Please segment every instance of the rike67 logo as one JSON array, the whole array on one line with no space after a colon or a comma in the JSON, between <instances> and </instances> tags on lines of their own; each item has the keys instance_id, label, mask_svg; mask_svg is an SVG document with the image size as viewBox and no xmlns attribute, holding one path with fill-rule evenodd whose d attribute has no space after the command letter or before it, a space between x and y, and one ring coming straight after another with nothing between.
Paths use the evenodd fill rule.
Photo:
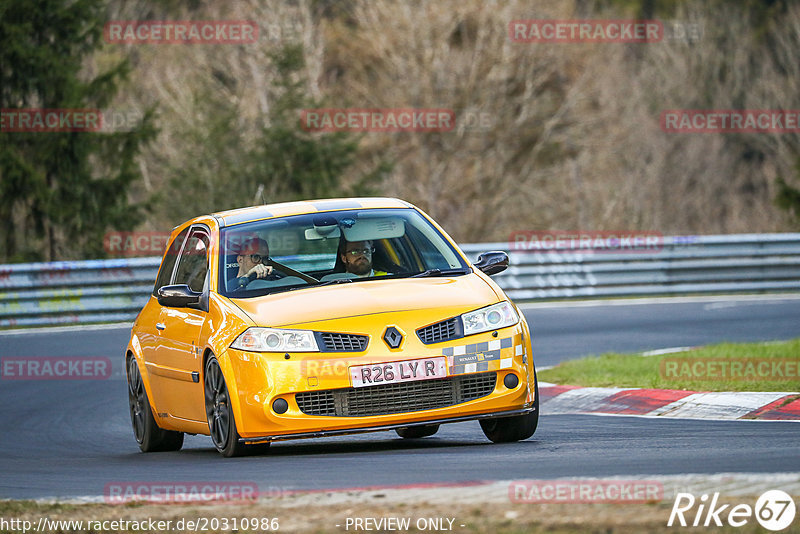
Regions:
<instances>
[{"instance_id":1,"label":"rike67 logo","mask_svg":"<svg viewBox=\"0 0 800 534\"><path fill-rule=\"evenodd\" d=\"M691 493L678 493L668 520L667 526L697 527L701 526L706 527L713 526L722 527L725 522L732 527L741 527L745 525L754 517L759 524L764 528L771 531L782 531L792 524L796 514L796 506L791 496L782 490L771 490L762 494L757 500L754 507L747 504L718 504L719 493L714 493L709 503L709 496L703 493L698 500Z\"/></svg>"}]
</instances>

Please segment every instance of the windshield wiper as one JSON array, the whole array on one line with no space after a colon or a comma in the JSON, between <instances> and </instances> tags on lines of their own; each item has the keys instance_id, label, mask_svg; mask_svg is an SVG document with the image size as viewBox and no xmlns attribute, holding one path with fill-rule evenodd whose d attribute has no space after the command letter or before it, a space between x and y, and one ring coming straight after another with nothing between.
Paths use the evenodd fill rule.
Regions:
<instances>
[{"instance_id":1,"label":"windshield wiper","mask_svg":"<svg viewBox=\"0 0 800 534\"><path fill-rule=\"evenodd\" d=\"M327 280L327 281L316 283L318 284L312 284L314 288L315 287L319 287L336 284L340 283L351 282L354 280L350 278L339 278L337 279Z\"/></svg>"},{"instance_id":2,"label":"windshield wiper","mask_svg":"<svg viewBox=\"0 0 800 534\"><path fill-rule=\"evenodd\" d=\"M457 274L467 274L469 271L465 269L462 268L458 269L429 269L425 271L415 274L409 277L422 277L443 276L447 276Z\"/></svg>"}]
</instances>

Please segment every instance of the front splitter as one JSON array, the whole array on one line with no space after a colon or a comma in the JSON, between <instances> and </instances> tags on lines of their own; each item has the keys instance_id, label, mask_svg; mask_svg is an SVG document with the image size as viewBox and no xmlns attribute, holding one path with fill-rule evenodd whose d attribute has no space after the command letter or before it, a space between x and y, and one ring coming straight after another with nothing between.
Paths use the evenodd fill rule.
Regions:
<instances>
[{"instance_id":1,"label":"front splitter","mask_svg":"<svg viewBox=\"0 0 800 534\"><path fill-rule=\"evenodd\" d=\"M250 438L240 438L239 442L247 444L252 444L276 441L325 437L392 430L417 426L424 426L436 424L443 424L485 419L515 416L528 414L536 411L537 407L533 406L532 407L515 410L485 414L480 414L415 422L413 423L393 424L350 429L330 430L323 430L312 432Z\"/></svg>"}]
</instances>

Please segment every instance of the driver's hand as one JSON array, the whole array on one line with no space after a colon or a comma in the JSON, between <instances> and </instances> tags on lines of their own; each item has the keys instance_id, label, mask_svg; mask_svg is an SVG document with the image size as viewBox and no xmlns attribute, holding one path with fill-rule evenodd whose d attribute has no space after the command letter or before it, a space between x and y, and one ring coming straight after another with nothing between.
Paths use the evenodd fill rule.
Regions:
<instances>
[{"instance_id":1,"label":"driver's hand","mask_svg":"<svg viewBox=\"0 0 800 534\"><path fill-rule=\"evenodd\" d=\"M273 270L273 266L268 266L261 264L257 264L246 273L246 276L250 276L254 272L257 278L265 278L271 274Z\"/></svg>"}]
</instances>

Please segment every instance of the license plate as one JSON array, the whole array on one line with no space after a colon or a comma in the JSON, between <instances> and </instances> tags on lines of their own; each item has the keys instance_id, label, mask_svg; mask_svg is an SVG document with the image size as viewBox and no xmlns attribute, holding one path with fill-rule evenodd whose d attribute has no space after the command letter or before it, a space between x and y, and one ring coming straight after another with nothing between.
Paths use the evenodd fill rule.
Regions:
<instances>
[{"instance_id":1,"label":"license plate","mask_svg":"<svg viewBox=\"0 0 800 534\"><path fill-rule=\"evenodd\" d=\"M437 358L420 359L395 362L379 363L350 367L351 382L353 387L362 387L376 385L443 378L447 376L446 357L435 357Z\"/></svg>"}]
</instances>

